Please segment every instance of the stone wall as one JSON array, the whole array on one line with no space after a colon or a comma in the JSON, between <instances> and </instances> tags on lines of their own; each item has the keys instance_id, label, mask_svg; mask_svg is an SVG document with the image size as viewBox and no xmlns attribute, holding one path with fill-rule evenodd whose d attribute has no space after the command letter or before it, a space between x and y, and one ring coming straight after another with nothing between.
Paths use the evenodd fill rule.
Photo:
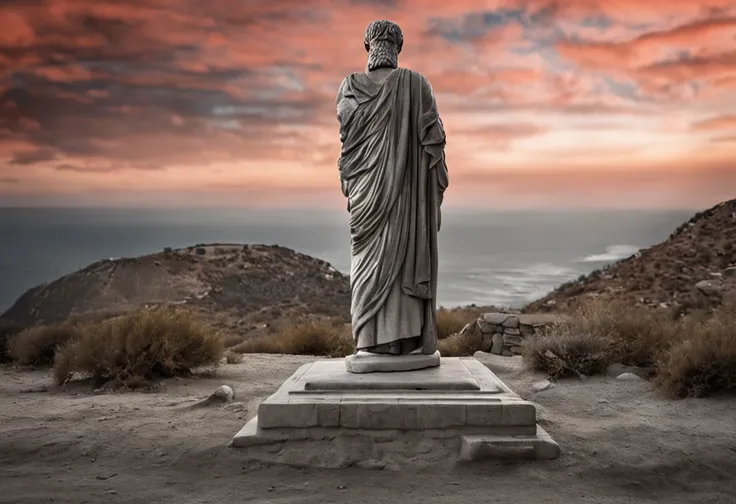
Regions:
<instances>
[{"instance_id":1,"label":"stone wall","mask_svg":"<svg viewBox=\"0 0 736 504\"><path fill-rule=\"evenodd\" d=\"M540 327L554 322L554 317L546 316L500 313L486 313L478 318L474 330L479 331L482 338L482 350L490 353L507 356L520 355L522 342L524 338L534 335Z\"/></svg>"}]
</instances>

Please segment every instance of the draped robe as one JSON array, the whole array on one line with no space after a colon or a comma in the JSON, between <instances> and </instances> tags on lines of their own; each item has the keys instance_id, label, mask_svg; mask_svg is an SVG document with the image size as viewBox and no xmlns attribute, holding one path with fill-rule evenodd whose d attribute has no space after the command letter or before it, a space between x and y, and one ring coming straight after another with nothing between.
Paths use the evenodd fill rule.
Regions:
<instances>
[{"instance_id":1,"label":"draped robe","mask_svg":"<svg viewBox=\"0 0 736 504\"><path fill-rule=\"evenodd\" d=\"M440 208L448 180L444 152L445 134L430 84L422 74L402 68L394 69L382 82L374 82L364 73L354 73L343 80L337 98L337 109L342 146L339 167L342 190L348 201L351 238L351 306L352 328L356 349L379 353L404 354L420 350L426 354L435 353L437 346L436 301L437 285L437 234L441 222Z\"/></svg>"}]
</instances>

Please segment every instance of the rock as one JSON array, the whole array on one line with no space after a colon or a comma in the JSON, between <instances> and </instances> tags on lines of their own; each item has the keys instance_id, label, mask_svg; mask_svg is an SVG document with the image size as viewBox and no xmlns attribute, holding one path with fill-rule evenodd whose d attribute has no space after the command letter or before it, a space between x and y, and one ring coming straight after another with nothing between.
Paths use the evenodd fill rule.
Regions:
<instances>
[{"instance_id":1,"label":"rock","mask_svg":"<svg viewBox=\"0 0 736 504\"><path fill-rule=\"evenodd\" d=\"M508 328L517 328L519 325L519 318L515 316L509 316L502 324L503 327Z\"/></svg>"},{"instance_id":2,"label":"rock","mask_svg":"<svg viewBox=\"0 0 736 504\"><path fill-rule=\"evenodd\" d=\"M492 335L488 333L482 333L481 346L481 350L484 352L490 352L492 347Z\"/></svg>"},{"instance_id":3,"label":"rock","mask_svg":"<svg viewBox=\"0 0 736 504\"><path fill-rule=\"evenodd\" d=\"M712 295L717 295L721 293L721 288L716 282L708 280L703 280L695 284L695 288L704 294L709 296Z\"/></svg>"},{"instance_id":4,"label":"rock","mask_svg":"<svg viewBox=\"0 0 736 504\"><path fill-rule=\"evenodd\" d=\"M647 380L645 380L639 376L635 374L631 373L623 373L616 378L616 380L625 381L639 381L643 382Z\"/></svg>"},{"instance_id":5,"label":"rock","mask_svg":"<svg viewBox=\"0 0 736 504\"><path fill-rule=\"evenodd\" d=\"M535 328L531 325L524 324L520 324L519 329L521 334L525 337L529 337L535 335Z\"/></svg>"},{"instance_id":6,"label":"rock","mask_svg":"<svg viewBox=\"0 0 736 504\"><path fill-rule=\"evenodd\" d=\"M230 386L226 385L222 385L218 387L212 395L212 397L220 399L224 401L229 401L233 400L234 396L234 391Z\"/></svg>"},{"instance_id":7,"label":"rock","mask_svg":"<svg viewBox=\"0 0 736 504\"><path fill-rule=\"evenodd\" d=\"M727 278L732 277L736 277L736 266L732 266L734 267L729 267L724 270L722 274L723 276Z\"/></svg>"},{"instance_id":8,"label":"rock","mask_svg":"<svg viewBox=\"0 0 736 504\"><path fill-rule=\"evenodd\" d=\"M511 346L510 349L511 352L516 355L522 355L523 353L523 347L519 346Z\"/></svg>"},{"instance_id":9,"label":"rock","mask_svg":"<svg viewBox=\"0 0 736 504\"><path fill-rule=\"evenodd\" d=\"M501 354L502 355L505 357L512 357L515 355L509 351L504 349Z\"/></svg>"},{"instance_id":10,"label":"rock","mask_svg":"<svg viewBox=\"0 0 736 504\"><path fill-rule=\"evenodd\" d=\"M606 370L606 375L610 377L616 378L624 374L633 374L642 377L646 375L646 371L642 368L637 367L633 366L626 366L619 363L615 363L608 366Z\"/></svg>"},{"instance_id":11,"label":"rock","mask_svg":"<svg viewBox=\"0 0 736 504\"><path fill-rule=\"evenodd\" d=\"M485 322L489 324L496 325L501 325L511 316L503 313L487 313L481 316Z\"/></svg>"},{"instance_id":12,"label":"rock","mask_svg":"<svg viewBox=\"0 0 736 504\"><path fill-rule=\"evenodd\" d=\"M206 249L202 247L197 247L199 248L195 248L195 254L198 255L206 255Z\"/></svg>"},{"instance_id":13,"label":"rock","mask_svg":"<svg viewBox=\"0 0 736 504\"><path fill-rule=\"evenodd\" d=\"M521 345L522 341L521 336L519 336L504 334L503 339L504 344L508 346L517 346Z\"/></svg>"},{"instance_id":14,"label":"rock","mask_svg":"<svg viewBox=\"0 0 736 504\"><path fill-rule=\"evenodd\" d=\"M491 324L484 320L481 316L477 321L477 325L481 332L488 333L492 334L496 332L503 332L503 327L497 324Z\"/></svg>"},{"instance_id":15,"label":"rock","mask_svg":"<svg viewBox=\"0 0 736 504\"><path fill-rule=\"evenodd\" d=\"M492 337L491 354L502 355L504 345L503 336L501 333L495 333Z\"/></svg>"},{"instance_id":16,"label":"rock","mask_svg":"<svg viewBox=\"0 0 736 504\"><path fill-rule=\"evenodd\" d=\"M544 380L533 385L532 388L535 392L541 392L549 389L555 386L554 385L554 384L548 380Z\"/></svg>"},{"instance_id":17,"label":"rock","mask_svg":"<svg viewBox=\"0 0 736 504\"><path fill-rule=\"evenodd\" d=\"M514 335L518 336L522 334L521 333L519 329L515 328L505 328L504 331L505 334L510 335Z\"/></svg>"}]
</instances>

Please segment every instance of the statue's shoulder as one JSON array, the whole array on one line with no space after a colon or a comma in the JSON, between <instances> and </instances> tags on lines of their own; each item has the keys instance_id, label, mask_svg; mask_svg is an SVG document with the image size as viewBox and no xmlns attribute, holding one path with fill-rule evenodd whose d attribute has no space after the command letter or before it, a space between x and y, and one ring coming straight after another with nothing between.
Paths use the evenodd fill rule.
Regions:
<instances>
[{"instance_id":1,"label":"statue's shoulder","mask_svg":"<svg viewBox=\"0 0 736 504\"><path fill-rule=\"evenodd\" d=\"M423 92L433 96L434 93L431 84L428 78L421 73L420 72L408 69L403 69L411 76L412 80L415 80L419 82Z\"/></svg>"}]
</instances>

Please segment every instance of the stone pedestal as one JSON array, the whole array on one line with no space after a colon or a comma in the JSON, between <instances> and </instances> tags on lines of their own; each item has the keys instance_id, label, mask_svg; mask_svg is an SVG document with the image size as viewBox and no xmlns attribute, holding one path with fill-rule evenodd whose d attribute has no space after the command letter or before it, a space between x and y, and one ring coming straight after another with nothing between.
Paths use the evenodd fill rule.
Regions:
<instances>
[{"instance_id":1,"label":"stone pedestal","mask_svg":"<svg viewBox=\"0 0 736 504\"><path fill-rule=\"evenodd\" d=\"M327 467L358 465L372 467L399 467L409 459L415 465L477 460L485 458L510 459L553 459L559 455L559 447L536 422L536 407L516 395L487 368L474 358L443 358L441 366L417 371L355 374L347 371L343 360L323 360L301 366L277 392L260 404L257 415L230 442L231 447L243 448L249 457L260 460Z\"/></svg>"}]
</instances>

